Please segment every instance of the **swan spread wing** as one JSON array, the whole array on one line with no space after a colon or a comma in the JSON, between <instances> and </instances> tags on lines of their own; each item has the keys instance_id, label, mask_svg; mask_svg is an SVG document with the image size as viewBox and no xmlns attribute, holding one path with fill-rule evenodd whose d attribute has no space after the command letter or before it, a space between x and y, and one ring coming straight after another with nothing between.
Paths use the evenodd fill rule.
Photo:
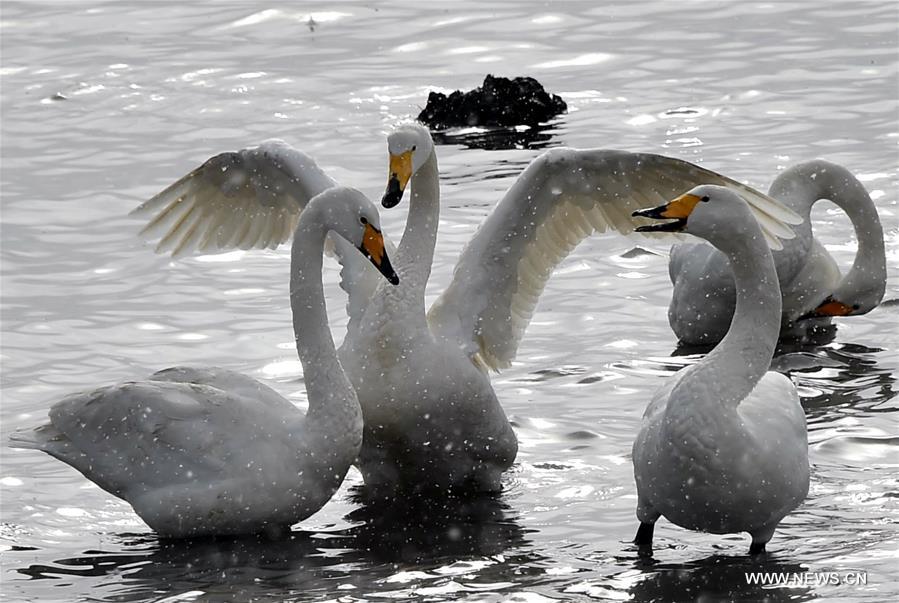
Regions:
<instances>
[{"instance_id":1,"label":"swan spread wing","mask_svg":"<svg viewBox=\"0 0 899 603\"><path fill-rule=\"evenodd\" d=\"M158 253L170 252L173 258L184 257L192 252L215 253L236 249L273 249L290 239L294 232L300 213L312 197L337 184L306 154L277 139L270 139L257 146L216 155L132 211L131 215L148 220L139 235L148 240L160 239L154 251ZM343 267L340 286L349 294L347 309L351 319L360 315L380 280L380 275L349 243L338 237L329 237L325 252L335 255ZM388 255L394 248L385 239Z\"/></svg>"},{"instance_id":2,"label":"swan spread wing","mask_svg":"<svg viewBox=\"0 0 899 603\"><path fill-rule=\"evenodd\" d=\"M301 210L312 197L337 183L320 170L312 158L279 140L268 140L258 146L216 155L134 210L132 215L150 219L140 234L147 239L159 239L156 249L157 254L171 251L172 257L180 257L197 250L208 254L231 249L274 248L291 237Z\"/></svg>"},{"instance_id":3,"label":"swan spread wing","mask_svg":"<svg viewBox=\"0 0 899 603\"><path fill-rule=\"evenodd\" d=\"M542 291L555 266L588 234L613 230L624 233L632 232L638 223L631 218L632 211L664 202L699 184L718 184L737 191L749 204L771 247L779 247L778 238L793 237L789 224L801 223L801 218L770 197L736 181L686 161L657 155L606 150L553 149L537 158L523 172L465 248L456 267L452 283L431 308L428 319L434 331L456 342L477 362L496 370L510 365Z\"/></svg>"}]
</instances>

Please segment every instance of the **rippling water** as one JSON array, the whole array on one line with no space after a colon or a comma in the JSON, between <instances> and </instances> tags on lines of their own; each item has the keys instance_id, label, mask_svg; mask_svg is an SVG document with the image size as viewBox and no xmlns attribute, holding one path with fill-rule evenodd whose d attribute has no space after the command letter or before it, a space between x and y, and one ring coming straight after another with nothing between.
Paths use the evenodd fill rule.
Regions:
<instances>
[{"instance_id":1,"label":"rippling water","mask_svg":"<svg viewBox=\"0 0 899 603\"><path fill-rule=\"evenodd\" d=\"M886 230L889 274L886 303L868 315L840 321L833 342L786 351L774 361L799 387L809 420L813 472L810 498L777 530L766 561L748 561L746 536L704 536L660 522L654 559L642 561L628 542L636 528L630 447L650 392L694 356L677 355L665 312L670 293L664 246L634 254L635 240L596 236L578 248L550 281L514 366L493 380L522 444L502 498L432 509L373 510L354 501L355 470L333 502L301 525L286 544L250 541L159 542L126 504L102 492L73 470L37 452L2 449L2 591L9 600L46 601L506 600L510 601L727 599L883 601L899 597L896 377L899 366L899 231L897 141L899 10L895 2L714 2L540 3L462 2L421 4L306 3L303 9L264 9L249 3L88 2L2 5L2 433L38 422L54 400L69 392L187 362L225 366L253 374L302 405L306 399L292 342L287 294L287 249L168 261L137 240L130 209L211 155L277 136L312 154L332 176L377 198L386 178L384 131L420 110L430 89L473 88L486 74L534 76L567 101L571 111L542 130L519 135L505 150L491 150L483 132L450 137L438 148L444 201L431 296L447 283L458 251L523 166L543 148L562 145L655 151L690 159L764 188L782 167L817 155L844 164L860 176L878 205ZM868 571L868 584L768 589L746 584L744 572L754 569L791 572ZM846 218L823 203L814 213L816 233L845 267L856 249ZM335 334L342 338L344 320L334 264L325 274ZM406 207L384 214L385 229L399 237Z\"/></svg>"}]
</instances>

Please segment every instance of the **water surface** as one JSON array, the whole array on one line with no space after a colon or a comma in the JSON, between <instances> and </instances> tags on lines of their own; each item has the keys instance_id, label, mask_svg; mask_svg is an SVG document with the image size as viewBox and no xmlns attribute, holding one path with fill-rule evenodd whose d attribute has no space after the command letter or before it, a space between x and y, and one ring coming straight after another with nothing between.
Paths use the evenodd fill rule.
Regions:
<instances>
[{"instance_id":1,"label":"water surface","mask_svg":"<svg viewBox=\"0 0 899 603\"><path fill-rule=\"evenodd\" d=\"M387 176L384 135L395 122L417 114L430 91L474 87L486 75L532 75L565 99L571 110L543 129L508 139L499 150L481 133L451 136L438 149L444 201L430 299L448 283L457 253L522 168L545 148L557 146L624 148L683 157L763 188L789 164L819 156L844 164L860 176L878 205L887 235L889 302L866 316L842 320L831 343L788 350L776 362L799 386L809 423L813 482L807 502L781 524L765 561L748 561L746 535L720 537L684 531L661 521L653 559L640 559L630 541L636 528L630 447L651 392L693 356L672 356L677 343L667 325L667 249L616 236L594 237L575 249L546 289L513 367L494 377L495 388L517 427L521 450L501 498L431 509L372 509L355 501L358 472L322 511L298 526L289 542L207 541L161 543L124 503L103 492L66 466L34 451L2 449L2 591L9 601L479 600L488 601L733 599L883 601L899 597L896 376L899 369L899 165L897 151L899 9L894 2L754 2L500 3L310 3L284 10L247 3L89 2L2 3L2 433L40 422L51 403L67 393L185 363L225 366L254 375L304 407L305 394L293 346L287 295L288 249L169 261L138 240L129 210L210 156L277 136L313 155L333 177L378 198ZM746 570L867 572L869 584L771 589L745 583ZM824 202L814 212L816 234L846 268L856 248L847 219ZM345 322L335 264L327 264L325 278L334 335L341 339ZM407 204L383 215L385 229L399 238Z\"/></svg>"}]
</instances>

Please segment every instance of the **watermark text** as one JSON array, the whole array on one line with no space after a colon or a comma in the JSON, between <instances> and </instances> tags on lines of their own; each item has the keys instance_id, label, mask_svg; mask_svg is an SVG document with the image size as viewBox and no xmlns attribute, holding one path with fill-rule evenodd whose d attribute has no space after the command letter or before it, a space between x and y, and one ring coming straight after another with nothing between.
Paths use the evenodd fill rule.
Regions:
<instances>
[{"instance_id":1,"label":"watermark text","mask_svg":"<svg viewBox=\"0 0 899 603\"><path fill-rule=\"evenodd\" d=\"M787 572L745 572L746 583L750 585L785 587L811 587L834 586L866 586L868 578L866 571L850 571Z\"/></svg>"}]
</instances>

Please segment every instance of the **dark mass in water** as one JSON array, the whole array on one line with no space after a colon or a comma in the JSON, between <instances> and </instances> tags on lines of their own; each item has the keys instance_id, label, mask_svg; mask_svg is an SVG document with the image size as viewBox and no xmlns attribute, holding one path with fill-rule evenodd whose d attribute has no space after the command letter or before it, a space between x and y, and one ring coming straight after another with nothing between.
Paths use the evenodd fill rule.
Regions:
<instances>
[{"instance_id":1,"label":"dark mass in water","mask_svg":"<svg viewBox=\"0 0 899 603\"><path fill-rule=\"evenodd\" d=\"M518 77L511 79L487 74L482 86L468 92L455 91L448 96L437 92L430 92L426 106L416 119L434 129L471 126L503 127L522 125L537 125L567 111L567 104L557 95L548 94L539 82L529 77Z\"/></svg>"}]
</instances>

